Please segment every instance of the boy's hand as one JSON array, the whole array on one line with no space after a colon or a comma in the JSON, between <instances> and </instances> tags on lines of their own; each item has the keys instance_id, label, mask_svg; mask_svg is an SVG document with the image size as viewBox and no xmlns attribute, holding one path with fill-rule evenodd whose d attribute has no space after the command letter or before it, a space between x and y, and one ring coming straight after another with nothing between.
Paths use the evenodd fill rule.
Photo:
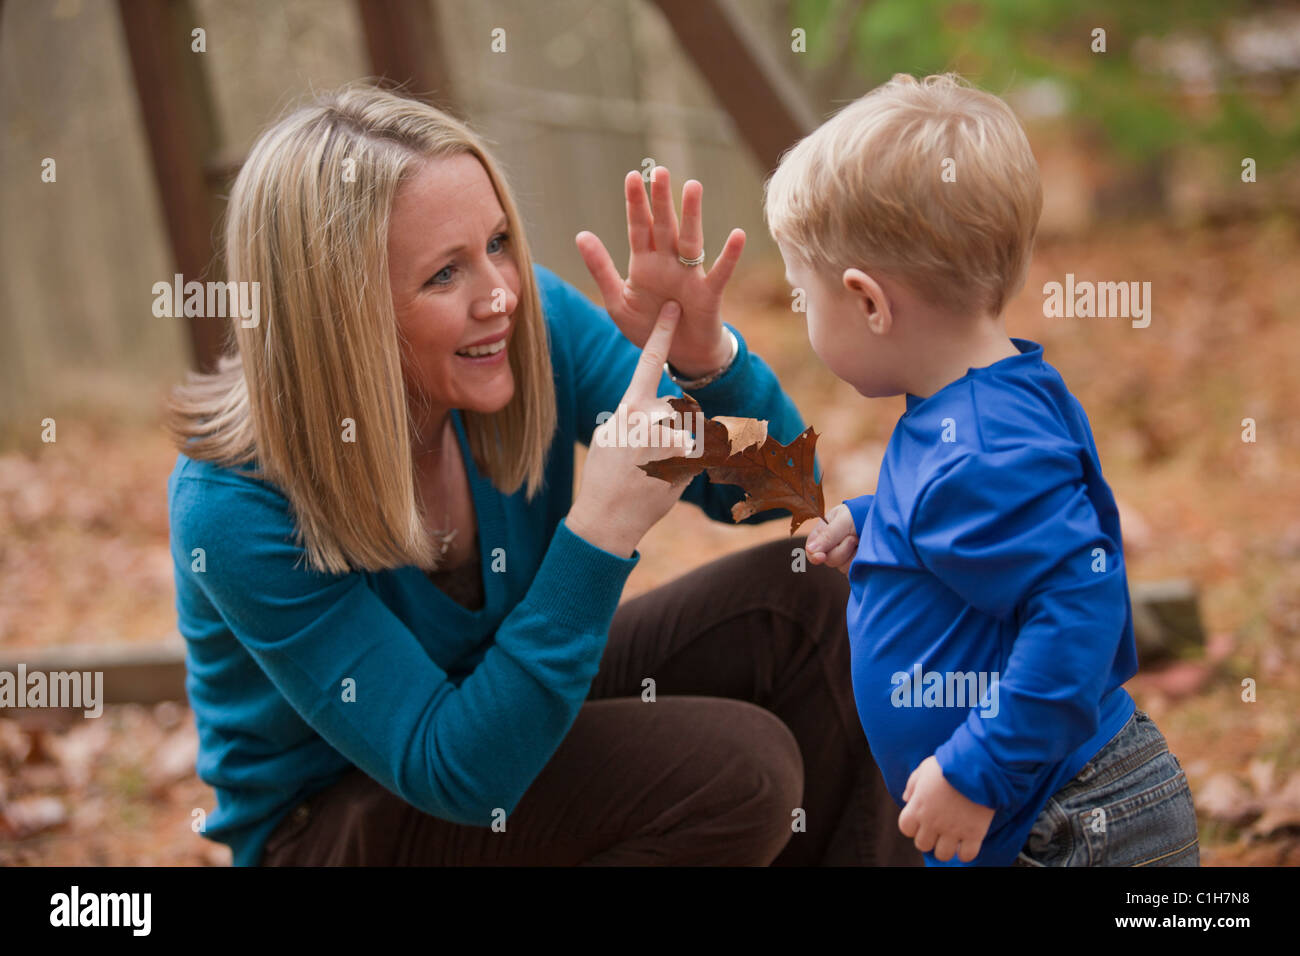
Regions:
<instances>
[{"instance_id":1,"label":"boy's hand","mask_svg":"<svg viewBox=\"0 0 1300 956\"><path fill-rule=\"evenodd\" d=\"M847 575L859 543L853 518L847 506L841 503L830 511L825 522L819 518L805 541L809 560L815 564L824 564L840 570Z\"/></svg>"},{"instance_id":2,"label":"boy's hand","mask_svg":"<svg viewBox=\"0 0 1300 956\"><path fill-rule=\"evenodd\" d=\"M936 860L947 861L956 853L961 861L970 862L978 855L995 811L968 799L948 783L936 758L931 754L910 774L903 797L905 804L899 818L899 829L905 836L912 837L917 848L923 852L933 851Z\"/></svg>"}]
</instances>

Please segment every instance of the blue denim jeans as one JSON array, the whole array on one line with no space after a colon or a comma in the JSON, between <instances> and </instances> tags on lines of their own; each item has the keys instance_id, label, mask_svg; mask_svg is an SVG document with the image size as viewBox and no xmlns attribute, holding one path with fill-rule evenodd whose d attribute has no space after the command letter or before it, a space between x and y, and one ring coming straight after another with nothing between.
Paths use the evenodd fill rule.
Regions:
<instances>
[{"instance_id":1,"label":"blue denim jeans","mask_svg":"<svg viewBox=\"0 0 1300 956\"><path fill-rule=\"evenodd\" d=\"M1052 796L1037 819L1014 866L1199 866L1198 832L1194 806L1184 771L1152 719L1138 708L1126 724L1066 786Z\"/></svg>"}]
</instances>

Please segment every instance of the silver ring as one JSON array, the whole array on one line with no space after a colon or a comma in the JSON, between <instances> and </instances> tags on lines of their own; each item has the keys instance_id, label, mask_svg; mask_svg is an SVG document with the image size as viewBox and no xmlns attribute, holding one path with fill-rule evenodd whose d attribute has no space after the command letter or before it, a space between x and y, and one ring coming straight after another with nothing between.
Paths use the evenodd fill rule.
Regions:
<instances>
[{"instance_id":1,"label":"silver ring","mask_svg":"<svg viewBox=\"0 0 1300 956\"><path fill-rule=\"evenodd\" d=\"M693 259L688 260L680 255L678 256L679 260L684 266L691 267L702 265L705 260L705 254L702 250L699 256Z\"/></svg>"}]
</instances>

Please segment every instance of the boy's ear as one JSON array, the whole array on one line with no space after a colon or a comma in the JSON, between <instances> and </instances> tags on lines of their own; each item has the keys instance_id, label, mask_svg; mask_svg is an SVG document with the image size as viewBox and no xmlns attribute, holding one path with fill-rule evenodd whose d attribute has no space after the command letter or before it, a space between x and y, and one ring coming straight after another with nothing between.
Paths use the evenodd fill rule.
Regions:
<instances>
[{"instance_id":1,"label":"boy's ear","mask_svg":"<svg viewBox=\"0 0 1300 956\"><path fill-rule=\"evenodd\" d=\"M858 268L847 268L842 275L843 286L853 295L862 317L873 334L882 335L888 333L892 324L892 316L889 301L880 284L872 277Z\"/></svg>"}]
</instances>

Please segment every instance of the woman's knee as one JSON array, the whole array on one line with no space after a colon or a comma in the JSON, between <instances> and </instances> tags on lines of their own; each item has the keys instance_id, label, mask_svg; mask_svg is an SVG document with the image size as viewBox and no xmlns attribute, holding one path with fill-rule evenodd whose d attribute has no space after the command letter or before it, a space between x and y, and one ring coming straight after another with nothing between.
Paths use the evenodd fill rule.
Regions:
<instances>
[{"instance_id":1,"label":"woman's knee","mask_svg":"<svg viewBox=\"0 0 1300 956\"><path fill-rule=\"evenodd\" d=\"M709 730L709 748L716 748L711 770L713 791L701 828L719 838L716 860L736 864L765 865L778 855L793 833L793 823L798 819L804 790L804 766L798 743L789 728L777 716L762 707L742 701L719 699Z\"/></svg>"},{"instance_id":2,"label":"woman's knee","mask_svg":"<svg viewBox=\"0 0 1300 956\"><path fill-rule=\"evenodd\" d=\"M748 756L754 770L773 794L775 804L788 811L801 799L804 780L804 765L798 742L790 728L774 713L758 705L743 701L728 700L732 730L736 737L735 752Z\"/></svg>"}]
</instances>

